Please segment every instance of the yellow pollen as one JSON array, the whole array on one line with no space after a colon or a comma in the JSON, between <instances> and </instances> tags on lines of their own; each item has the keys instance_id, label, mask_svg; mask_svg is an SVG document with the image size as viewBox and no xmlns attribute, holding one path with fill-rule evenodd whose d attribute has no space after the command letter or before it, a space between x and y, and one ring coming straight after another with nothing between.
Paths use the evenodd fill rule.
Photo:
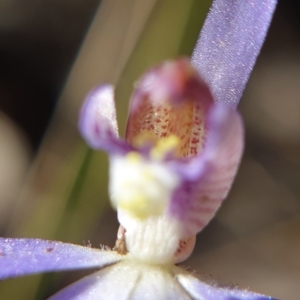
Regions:
<instances>
[{"instance_id":1,"label":"yellow pollen","mask_svg":"<svg viewBox=\"0 0 300 300\"><path fill-rule=\"evenodd\" d=\"M177 157L180 143L180 139L175 135L171 135L167 137L160 139L156 144L151 150L150 154L152 158L157 159L161 159L167 154L173 152Z\"/></svg>"},{"instance_id":2,"label":"yellow pollen","mask_svg":"<svg viewBox=\"0 0 300 300\"><path fill-rule=\"evenodd\" d=\"M176 135L172 134L166 137L160 138L152 132L147 130L145 130L135 137L133 141L133 145L137 147L140 147L146 145L146 144L153 145L151 150L150 152L150 156L154 159L158 159L158 160L162 159L165 155L172 152L175 156L179 156L179 152L180 140ZM135 151L133 155L138 155Z\"/></svg>"},{"instance_id":3,"label":"yellow pollen","mask_svg":"<svg viewBox=\"0 0 300 300\"><path fill-rule=\"evenodd\" d=\"M147 130L144 130L144 131L140 133L133 139L132 144L137 147L141 147L145 145L146 144L155 145L159 139L157 135L151 131Z\"/></svg>"},{"instance_id":4,"label":"yellow pollen","mask_svg":"<svg viewBox=\"0 0 300 300\"><path fill-rule=\"evenodd\" d=\"M126 156L126 160L127 160L131 163L136 164L140 163L142 161L142 157L138 152L133 151L129 152Z\"/></svg>"}]
</instances>

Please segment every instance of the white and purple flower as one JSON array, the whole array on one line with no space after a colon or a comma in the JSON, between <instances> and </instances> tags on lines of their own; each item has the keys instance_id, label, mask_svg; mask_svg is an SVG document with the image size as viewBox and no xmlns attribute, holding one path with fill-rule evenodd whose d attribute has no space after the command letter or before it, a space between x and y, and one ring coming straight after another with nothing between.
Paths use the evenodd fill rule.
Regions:
<instances>
[{"instance_id":1,"label":"white and purple flower","mask_svg":"<svg viewBox=\"0 0 300 300\"><path fill-rule=\"evenodd\" d=\"M90 93L82 110L79 127L84 138L92 148L108 152L110 159L110 193L112 205L117 209L120 228L114 250L101 250L56 242L33 239L0 239L0 279L42 272L98 267L100 270L82 279L54 295L51 299L188 299L265 300L273 298L234 288L219 287L215 284L202 282L175 264L186 259L193 249L196 235L213 217L229 190L237 170L243 150L243 127L241 118L235 108L241 96L262 44L276 4L275 0L230 1L215 0L204 26L191 60L196 69L191 66L189 59L183 58L173 61L168 61L147 72L138 83L131 101L125 141L119 138L114 101L113 86L102 85Z\"/></svg>"}]
</instances>

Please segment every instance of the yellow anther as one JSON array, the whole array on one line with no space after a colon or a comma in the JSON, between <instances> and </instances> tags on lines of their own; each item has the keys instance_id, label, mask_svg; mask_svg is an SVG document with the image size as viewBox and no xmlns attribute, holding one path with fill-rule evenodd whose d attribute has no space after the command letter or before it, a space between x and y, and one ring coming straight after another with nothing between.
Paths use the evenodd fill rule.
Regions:
<instances>
[{"instance_id":1,"label":"yellow anther","mask_svg":"<svg viewBox=\"0 0 300 300\"><path fill-rule=\"evenodd\" d=\"M137 135L133 140L132 144L137 147L141 147L147 144L154 145L157 143L158 139L159 139L157 135L156 136L153 132L146 130Z\"/></svg>"},{"instance_id":2,"label":"yellow anther","mask_svg":"<svg viewBox=\"0 0 300 300\"><path fill-rule=\"evenodd\" d=\"M142 157L138 152L132 151L128 153L125 157L130 163L132 163L136 164L141 162L142 161Z\"/></svg>"},{"instance_id":3,"label":"yellow anther","mask_svg":"<svg viewBox=\"0 0 300 300\"><path fill-rule=\"evenodd\" d=\"M155 158L156 159L162 159L167 153L174 152L175 156L176 154L180 144L180 140L177 136L173 135L168 136L168 137L160 139L154 147L152 148L150 153L151 157Z\"/></svg>"}]
</instances>

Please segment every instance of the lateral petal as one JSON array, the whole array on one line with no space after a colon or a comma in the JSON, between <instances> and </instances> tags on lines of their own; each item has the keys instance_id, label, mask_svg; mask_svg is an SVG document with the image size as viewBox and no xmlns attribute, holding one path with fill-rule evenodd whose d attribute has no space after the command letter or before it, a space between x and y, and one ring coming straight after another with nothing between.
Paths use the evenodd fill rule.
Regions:
<instances>
[{"instance_id":1,"label":"lateral petal","mask_svg":"<svg viewBox=\"0 0 300 300\"><path fill-rule=\"evenodd\" d=\"M242 154L244 141L243 134L243 124L238 112L222 104L217 104L210 109L207 118L207 139L202 152L198 155L190 158L187 162L175 162L175 171L182 175L182 183L178 189L174 191L169 207L169 213L179 219L182 223L183 233L183 237L188 237L193 235L200 231L214 216L222 201L227 195L237 171Z\"/></svg>"},{"instance_id":2,"label":"lateral petal","mask_svg":"<svg viewBox=\"0 0 300 300\"><path fill-rule=\"evenodd\" d=\"M216 284L209 284L201 281L196 278L180 268L174 266L173 269L175 276L183 288L191 295L192 299L199 300L253 300L277 300L271 297L252 292L247 290L242 290L236 287L221 287Z\"/></svg>"},{"instance_id":3,"label":"lateral petal","mask_svg":"<svg viewBox=\"0 0 300 300\"><path fill-rule=\"evenodd\" d=\"M126 152L127 148L130 148L125 142L119 139L114 99L114 91L112 85L102 85L94 89L87 97L81 111L79 123L79 130L89 146L98 150L100 149L109 152Z\"/></svg>"},{"instance_id":4,"label":"lateral petal","mask_svg":"<svg viewBox=\"0 0 300 300\"><path fill-rule=\"evenodd\" d=\"M123 257L115 252L95 249L87 247L59 242L36 239L26 239L0 238L0 279L2 280L8 278L32 274L36 273L77 269L101 267L114 263L123 259Z\"/></svg>"}]
</instances>

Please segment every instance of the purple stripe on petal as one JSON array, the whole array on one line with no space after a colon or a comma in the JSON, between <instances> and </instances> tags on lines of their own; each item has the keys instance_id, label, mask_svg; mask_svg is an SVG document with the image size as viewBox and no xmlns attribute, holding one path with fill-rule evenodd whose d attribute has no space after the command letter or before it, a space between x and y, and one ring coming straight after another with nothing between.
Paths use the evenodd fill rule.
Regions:
<instances>
[{"instance_id":1,"label":"purple stripe on petal","mask_svg":"<svg viewBox=\"0 0 300 300\"><path fill-rule=\"evenodd\" d=\"M175 164L176 172L182 175L182 184L174 193L170 203L169 212L183 222L183 236L187 237L193 235L201 230L212 218L229 191L237 170L241 157L243 149L243 127L241 119L238 112L222 104L216 104L209 112L207 119L207 139L202 152L195 157L191 157L187 163L179 163Z\"/></svg>"},{"instance_id":2,"label":"purple stripe on petal","mask_svg":"<svg viewBox=\"0 0 300 300\"><path fill-rule=\"evenodd\" d=\"M89 248L76 245L53 241L34 239L22 239L0 238L0 279L3 279L37 273L44 272L68 270L76 269L102 267L103 266L114 263L123 259L124 257L112 251L107 251Z\"/></svg>"},{"instance_id":3,"label":"purple stripe on petal","mask_svg":"<svg viewBox=\"0 0 300 300\"><path fill-rule=\"evenodd\" d=\"M219 287L215 284L211 285L203 282L192 276L185 271L175 266L174 265L173 271L176 278L185 290L190 294L193 299L198 300L217 300L215 299L222 300L277 300L269 296L265 296L260 294L254 293L247 290L242 290L231 286L227 288Z\"/></svg>"},{"instance_id":4,"label":"purple stripe on petal","mask_svg":"<svg viewBox=\"0 0 300 300\"><path fill-rule=\"evenodd\" d=\"M109 85L102 85L93 90L87 97L81 111L79 123L79 130L89 146L95 149L101 149L110 152L126 152L130 147L118 137L118 131L115 108L113 87Z\"/></svg>"},{"instance_id":5,"label":"purple stripe on petal","mask_svg":"<svg viewBox=\"0 0 300 300\"><path fill-rule=\"evenodd\" d=\"M273 0L215 0L201 32L193 54L191 59L193 64L198 70L209 85L216 101L225 103L234 108L236 107L241 97L266 35L277 1Z\"/></svg>"}]
</instances>

